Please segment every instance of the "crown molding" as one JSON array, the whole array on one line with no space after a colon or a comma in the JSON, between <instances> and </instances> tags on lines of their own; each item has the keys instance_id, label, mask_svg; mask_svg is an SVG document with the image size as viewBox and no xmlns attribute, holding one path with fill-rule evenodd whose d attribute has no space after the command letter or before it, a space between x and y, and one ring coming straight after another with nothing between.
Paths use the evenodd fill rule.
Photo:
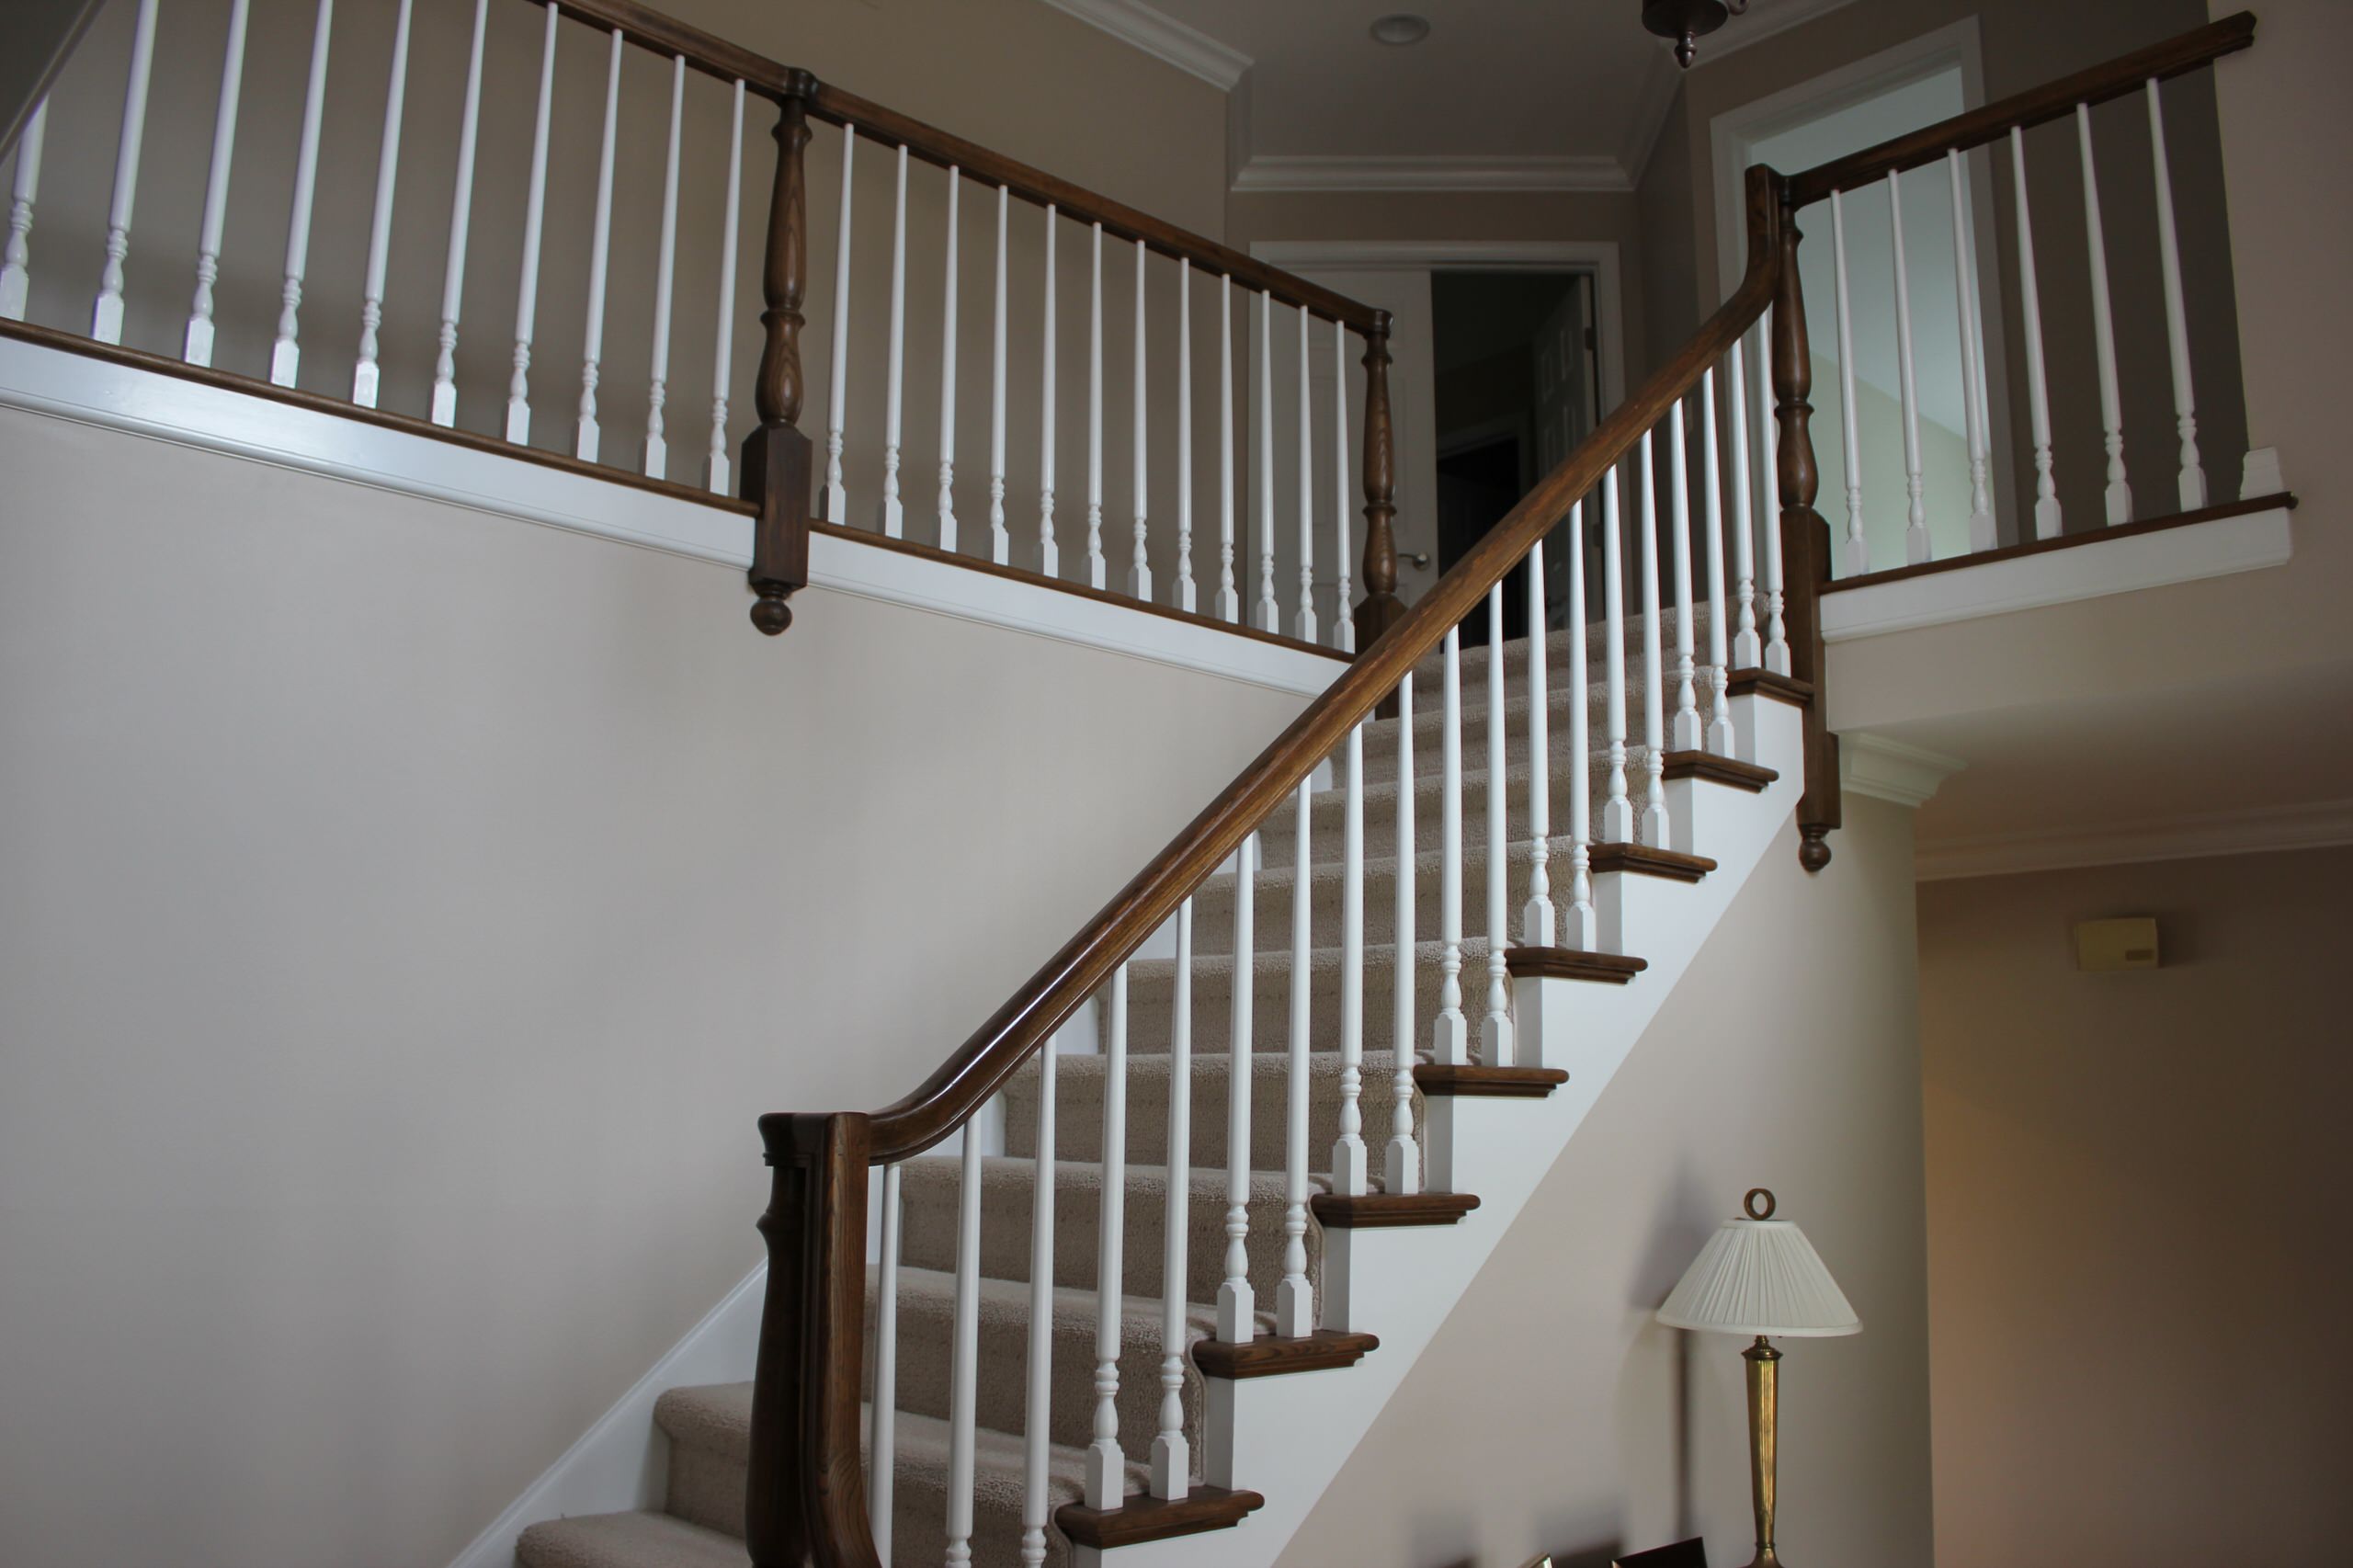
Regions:
<instances>
[{"instance_id":1,"label":"crown molding","mask_svg":"<svg viewBox=\"0 0 2353 1568\"><path fill-rule=\"evenodd\" d=\"M1918 808L1934 796L1945 779L1967 766L1963 759L1881 735L1857 732L1838 736L1841 785L1844 791L1883 800L1909 808Z\"/></svg>"},{"instance_id":2,"label":"crown molding","mask_svg":"<svg viewBox=\"0 0 2353 1568\"><path fill-rule=\"evenodd\" d=\"M1922 881L2109 865L2353 846L2353 800L2335 800L2292 805L2253 808L2088 827L2055 827L2006 835L1981 835L1920 844L1915 850L1915 877Z\"/></svg>"},{"instance_id":3,"label":"crown molding","mask_svg":"<svg viewBox=\"0 0 2353 1568\"><path fill-rule=\"evenodd\" d=\"M1231 92L1253 64L1251 57L1137 0L1044 0L1045 4L1089 24L1222 90Z\"/></svg>"},{"instance_id":4,"label":"crown molding","mask_svg":"<svg viewBox=\"0 0 2353 1568\"><path fill-rule=\"evenodd\" d=\"M1631 192L1635 187L1624 165L1613 155L1358 155L1255 154L1243 165L1233 182L1236 192Z\"/></svg>"},{"instance_id":5,"label":"crown molding","mask_svg":"<svg viewBox=\"0 0 2353 1568\"><path fill-rule=\"evenodd\" d=\"M1692 70L1701 70L1744 49L1855 3L1855 0L1773 0L1756 5L1745 16L1732 19L1726 26L1704 38ZM1659 49L1671 59L1672 40L1660 39Z\"/></svg>"}]
</instances>

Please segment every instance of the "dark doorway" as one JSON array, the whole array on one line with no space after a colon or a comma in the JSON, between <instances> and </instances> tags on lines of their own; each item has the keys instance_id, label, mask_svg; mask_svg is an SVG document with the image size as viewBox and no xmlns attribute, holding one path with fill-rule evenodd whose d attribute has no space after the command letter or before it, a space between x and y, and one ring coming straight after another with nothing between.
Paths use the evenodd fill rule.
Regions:
<instances>
[{"instance_id":1,"label":"dark doorway","mask_svg":"<svg viewBox=\"0 0 2353 1568\"><path fill-rule=\"evenodd\" d=\"M1438 462L1438 539L1441 570L1450 568L1518 503L1527 489L1525 447L1518 436L1508 436L1448 452L1442 450ZM1505 581L1503 625L1506 641L1523 636L1528 629L1525 563L1513 569ZM1462 625L1461 641L1464 645L1483 645L1489 640L1489 613L1483 608L1473 612Z\"/></svg>"}]
</instances>

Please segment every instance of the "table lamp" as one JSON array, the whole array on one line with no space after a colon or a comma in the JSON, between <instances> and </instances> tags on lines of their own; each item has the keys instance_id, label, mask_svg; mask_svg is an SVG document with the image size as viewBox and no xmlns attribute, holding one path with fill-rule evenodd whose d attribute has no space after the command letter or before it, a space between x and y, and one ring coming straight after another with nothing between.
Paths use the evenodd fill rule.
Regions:
<instances>
[{"instance_id":1,"label":"table lamp","mask_svg":"<svg viewBox=\"0 0 2353 1568\"><path fill-rule=\"evenodd\" d=\"M1795 1222L1774 1219L1774 1195L1760 1187L1745 1195L1743 1217L1727 1221L1711 1238L1655 1315L1669 1327L1755 1335L1755 1343L1745 1351L1752 1450L1751 1466L1757 1552L1749 1568L1779 1568L1774 1540L1778 1364L1782 1355L1768 1343L1769 1336L1840 1336L1859 1332L1860 1321Z\"/></svg>"}]
</instances>

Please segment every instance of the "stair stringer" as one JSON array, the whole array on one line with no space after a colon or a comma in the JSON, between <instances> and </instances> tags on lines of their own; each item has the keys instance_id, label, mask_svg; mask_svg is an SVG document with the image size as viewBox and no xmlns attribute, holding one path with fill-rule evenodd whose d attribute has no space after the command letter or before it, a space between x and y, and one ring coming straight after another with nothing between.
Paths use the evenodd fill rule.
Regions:
<instances>
[{"instance_id":1,"label":"stair stringer","mask_svg":"<svg viewBox=\"0 0 2353 1568\"><path fill-rule=\"evenodd\" d=\"M1802 791L1802 719L1797 710L1768 698L1733 699L1742 752L1780 775L1757 795L1720 786L1679 791L1677 804L1699 812L1698 842L1718 869L1694 884L1617 873L1595 879L1597 902L1615 902L1631 949L1650 966L1629 986L1536 979L1518 981L1514 1000L1520 1064L1566 1068L1570 1080L1546 1100L1432 1097L1427 1144L1435 1188L1476 1193L1481 1206L1453 1226L1325 1231L1322 1327L1363 1330L1378 1335L1381 1347L1350 1368L1252 1380L1211 1379L1205 1470L1210 1484L1247 1488L1267 1500L1235 1528L1102 1551L1076 1550L1078 1568L1271 1568L1485 1264L1763 858L1783 836ZM1566 868L1556 857L1554 892L1566 893Z\"/></svg>"}]
</instances>

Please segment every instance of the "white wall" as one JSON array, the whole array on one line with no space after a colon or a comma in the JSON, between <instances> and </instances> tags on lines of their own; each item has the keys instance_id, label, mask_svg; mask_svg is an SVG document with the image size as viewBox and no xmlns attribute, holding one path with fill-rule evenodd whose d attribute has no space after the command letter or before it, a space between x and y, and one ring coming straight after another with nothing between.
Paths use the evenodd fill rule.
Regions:
<instances>
[{"instance_id":1,"label":"white wall","mask_svg":"<svg viewBox=\"0 0 2353 1568\"><path fill-rule=\"evenodd\" d=\"M1742 1562L1752 1542L1741 1341L1665 1330L1650 1315L1747 1187L1770 1186L1821 1253L1865 1322L1858 1338L1784 1343L1780 1537L1791 1560L1829 1568L1922 1568L1930 1562L1927 1327L1910 813L1851 797L1831 869L1810 878L1797 867L1793 829L1770 850L1553 1170L1302 1528L1286 1564L1381 1563L1404 1568L1513 1568L1545 1551L1575 1568L1692 1534L1706 1535L1711 1562Z\"/></svg>"},{"instance_id":2,"label":"white wall","mask_svg":"<svg viewBox=\"0 0 2353 1568\"><path fill-rule=\"evenodd\" d=\"M411 1567L446 1561L745 1273L767 1191L753 1122L767 1109L873 1107L912 1087L1272 736L1299 698L813 588L779 641L749 630L741 575L723 568L23 413L0 415L0 1561L56 1567L156 1562Z\"/></svg>"}]
</instances>

